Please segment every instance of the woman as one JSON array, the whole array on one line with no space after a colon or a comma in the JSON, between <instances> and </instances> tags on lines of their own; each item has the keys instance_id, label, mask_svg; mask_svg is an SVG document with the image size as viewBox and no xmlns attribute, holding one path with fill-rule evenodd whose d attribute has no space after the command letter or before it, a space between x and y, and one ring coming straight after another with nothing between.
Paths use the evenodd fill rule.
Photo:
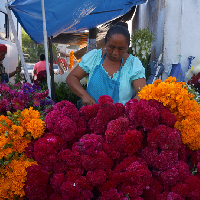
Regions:
<instances>
[{"instance_id":1,"label":"woman","mask_svg":"<svg viewBox=\"0 0 200 200\"><path fill-rule=\"evenodd\" d=\"M7 53L7 46L3 44L0 44L0 84L4 82L8 83L9 82L9 78L13 76L17 73L17 71L21 72L21 68L20 67L16 67L16 70L8 74L5 71L5 67L3 65L3 61L5 57L5 56Z\"/></svg>"},{"instance_id":2,"label":"woman","mask_svg":"<svg viewBox=\"0 0 200 200\"><path fill-rule=\"evenodd\" d=\"M142 87L144 87L146 83L145 78L145 70L142 64L138 58L128 54L126 52L128 49L130 42L130 35L128 30L125 26L119 25L115 25L110 28L107 33L105 39L105 49L96 49L92 50L83 56L78 66L74 68L68 76L66 82L69 87L71 91L81 98L84 105L91 105L98 102L98 98L103 95L110 95L113 99L114 103L118 102L124 104L131 99L134 93L137 95L133 98L140 100L139 99L138 93ZM80 84L80 80L88 74L87 86L87 90L85 91Z\"/></svg>"}]
</instances>

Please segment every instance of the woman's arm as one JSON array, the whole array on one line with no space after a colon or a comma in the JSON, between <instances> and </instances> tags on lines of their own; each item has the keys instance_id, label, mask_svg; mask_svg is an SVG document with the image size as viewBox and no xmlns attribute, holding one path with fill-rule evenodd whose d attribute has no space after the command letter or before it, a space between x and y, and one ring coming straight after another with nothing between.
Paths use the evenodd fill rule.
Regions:
<instances>
[{"instance_id":1,"label":"woman's arm","mask_svg":"<svg viewBox=\"0 0 200 200\"><path fill-rule=\"evenodd\" d=\"M10 73L9 74L9 78L13 76L17 73L17 71L21 72L21 67L16 67L16 70Z\"/></svg>"},{"instance_id":2,"label":"woman's arm","mask_svg":"<svg viewBox=\"0 0 200 200\"><path fill-rule=\"evenodd\" d=\"M84 90L80 82L81 79L87 75L87 73L78 65L73 69L67 77L66 80L66 82L68 86L71 91L82 99L84 105L91 105L95 103L96 103L94 99Z\"/></svg>"},{"instance_id":3,"label":"woman's arm","mask_svg":"<svg viewBox=\"0 0 200 200\"><path fill-rule=\"evenodd\" d=\"M146 82L145 78L141 78L139 79L133 80L133 82L132 83L135 90L136 96L135 95L134 99L140 100L140 96L139 98L138 93L146 84Z\"/></svg>"}]
</instances>

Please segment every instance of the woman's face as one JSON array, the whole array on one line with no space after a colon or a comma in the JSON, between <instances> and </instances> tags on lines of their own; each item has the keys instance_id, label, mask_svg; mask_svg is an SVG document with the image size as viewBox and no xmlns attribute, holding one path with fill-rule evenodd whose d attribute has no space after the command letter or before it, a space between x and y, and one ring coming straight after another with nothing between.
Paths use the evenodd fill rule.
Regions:
<instances>
[{"instance_id":1,"label":"woman's face","mask_svg":"<svg viewBox=\"0 0 200 200\"><path fill-rule=\"evenodd\" d=\"M113 34L115 35L111 35L110 38L108 38L106 45L105 43L107 56L110 60L114 61L118 61L121 60L124 55L128 49L128 44L126 39L123 35L119 34Z\"/></svg>"}]
</instances>

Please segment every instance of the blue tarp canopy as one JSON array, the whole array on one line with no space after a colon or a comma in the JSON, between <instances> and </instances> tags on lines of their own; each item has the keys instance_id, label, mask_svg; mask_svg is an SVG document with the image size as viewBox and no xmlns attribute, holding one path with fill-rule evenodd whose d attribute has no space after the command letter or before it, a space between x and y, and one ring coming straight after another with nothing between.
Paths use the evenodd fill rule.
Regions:
<instances>
[{"instance_id":1,"label":"blue tarp canopy","mask_svg":"<svg viewBox=\"0 0 200 200\"><path fill-rule=\"evenodd\" d=\"M66 0L44 0L45 9L46 23L47 37L51 36L55 37L61 33L74 33L79 32L90 29L107 22L128 12L133 6L141 4L146 2L146 0ZM35 42L39 44L44 43L43 28L43 22L41 4L41 0L14 0L9 6L9 7L17 18L19 22L26 32Z\"/></svg>"}]
</instances>

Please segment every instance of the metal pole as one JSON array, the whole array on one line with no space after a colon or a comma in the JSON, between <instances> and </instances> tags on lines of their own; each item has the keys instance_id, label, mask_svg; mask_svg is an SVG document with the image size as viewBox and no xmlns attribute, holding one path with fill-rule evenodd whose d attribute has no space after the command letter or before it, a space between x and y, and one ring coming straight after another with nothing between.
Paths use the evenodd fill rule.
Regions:
<instances>
[{"instance_id":1,"label":"metal pole","mask_svg":"<svg viewBox=\"0 0 200 200\"><path fill-rule=\"evenodd\" d=\"M53 64L53 60L52 45L52 41L50 37L49 36L48 42L49 40L49 45L50 59L50 64L51 70L50 68L51 79L52 93L52 100L55 102L56 101L55 92L54 76Z\"/></svg>"},{"instance_id":2,"label":"metal pole","mask_svg":"<svg viewBox=\"0 0 200 200\"><path fill-rule=\"evenodd\" d=\"M46 66L47 80L47 84L49 91L49 95L51 98L51 92L50 77L49 69L48 54L47 39L46 23L45 13L44 4L44 0L41 0L42 15L43 19L43 28L44 42L45 54L46 62Z\"/></svg>"},{"instance_id":3,"label":"metal pole","mask_svg":"<svg viewBox=\"0 0 200 200\"><path fill-rule=\"evenodd\" d=\"M28 72L24 58L23 54L18 38L17 33L15 29L14 23L12 17L10 9L8 8L8 4L5 4L5 5L7 12L9 20L12 30L14 36L14 40L16 44L18 50L18 54L19 54L22 65L24 69L25 75L25 77L28 83L31 83L30 77L28 73Z\"/></svg>"},{"instance_id":4,"label":"metal pole","mask_svg":"<svg viewBox=\"0 0 200 200\"><path fill-rule=\"evenodd\" d=\"M89 35L87 45L87 52L89 52L91 50L96 48L96 41L97 29L95 28L93 28L89 30Z\"/></svg>"}]
</instances>

